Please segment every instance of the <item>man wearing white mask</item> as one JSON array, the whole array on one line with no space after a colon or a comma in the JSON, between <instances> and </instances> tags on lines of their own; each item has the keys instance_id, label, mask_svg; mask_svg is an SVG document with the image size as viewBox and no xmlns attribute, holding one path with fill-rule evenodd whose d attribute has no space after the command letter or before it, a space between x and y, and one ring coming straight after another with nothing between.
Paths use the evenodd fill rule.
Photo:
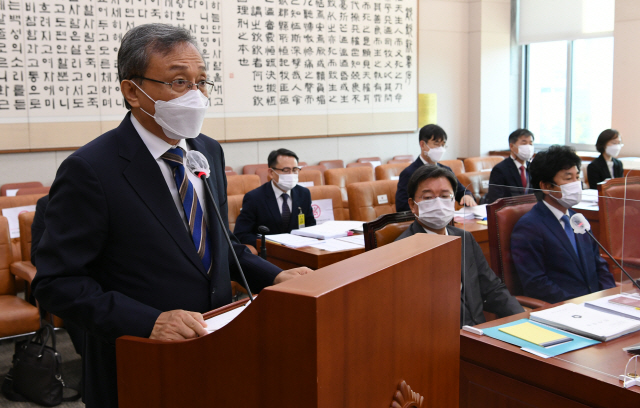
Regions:
<instances>
[{"instance_id":1,"label":"man wearing white mask","mask_svg":"<svg viewBox=\"0 0 640 408\"><path fill-rule=\"evenodd\" d=\"M538 202L527 214L523 215L514 227L511 238L511 252L515 267L523 287L524 295L552 303L558 302L610 288L615 286L614 279L608 268L607 262L600 256L598 245L586 234L575 234L569 222L570 218L575 212L569 209L580 202L582 198L582 189L579 173L582 161L570 147L555 145L546 150L538 153L530 164L531 183Z\"/></svg>"},{"instance_id":2,"label":"man wearing white mask","mask_svg":"<svg viewBox=\"0 0 640 408\"><path fill-rule=\"evenodd\" d=\"M38 247L38 273L33 282L34 295L44 309L79 326L85 333L83 360L83 398L87 407L118 407L115 340L123 334L168 341L188 339L207 334L202 313L231 303L231 279L242 281L230 253L235 252L253 292L310 271L306 268L284 271L254 255L231 234L232 248L228 247L223 230L228 230L225 163L220 143L200 133L208 103L207 93L212 89L196 42L187 29L161 24L148 24L133 28L124 36L118 54L118 67L121 89L129 112L118 127L98 137L72 154L61 164L51 189L45 219L46 228ZM203 181L193 176L184 164L186 153L191 150L202 152L209 163L211 174L207 181L223 219L220 225L215 215L213 204L204 191Z\"/></svg>"},{"instance_id":3,"label":"man wearing white mask","mask_svg":"<svg viewBox=\"0 0 640 408\"><path fill-rule=\"evenodd\" d=\"M234 233L242 243L255 246L259 227L266 226L271 234L290 233L293 229L297 229L302 225L306 227L316 225L311 204L310 190L297 184L299 170L297 154L287 149L279 149L271 152L268 157L269 175L270 181L244 195L242 209L236 221Z\"/></svg>"},{"instance_id":4,"label":"man wearing white mask","mask_svg":"<svg viewBox=\"0 0 640 408\"><path fill-rule=\"evenodd\" d=\"M405 211L409 211L407 187L408 182L412 174L420 167L428 164L435 165L450 170L450 168L439 163L446 151L447 135L443 128L435 124L429 124L420 129L419 136L419 141L421 153L413 163L402 171L399 177L396 195L396 209L398 212ZM465 206L475 206L477 205L470 190L466 190L465 187L458 182L455 194L456 201Z\"/></svg>"},{"instance_id":5,"label":"man wearing white mask","mask_svg":"<svg viewBox=\"0 0 640 408\"><path fill-rule=\"evenodd\" d=\"M597 184L611 178L616 178L623 177L623 164L617 158L623 146L618 130L612 129L605 129L599 136L596 142L596 150L602 154L587 166L587 180L591 189L597 189Z\"/></svg>"},{"instance_id":6,"label":"man wearing white mask","mask_svg":"<svg viewBox=\"0 0 640 408\"><path fill-rule=\"evenodd\" d=\"M469 232L449 225L454 215L454 192L458 183L453 173L446 169L432 165L425 165L416 170L411 177L408 184L409 197L408 204L416 219L408 229L395 240L398 241L418 233L460 236L463 240L462 247L461 295L460 325L475 325L485 322L483 310L494 313L501 317L523 312L523 308L509 292L504 284L490 268L478 244Z\"/></svg>"},{"instance_id":7,"label":"man wearing white mask","mask_svg":"<svg viewBox=\"0 0 640 408\"><path fill-rule=\"evenodd\" d=\"M530 178L528 168L529 162L534 153L534 145L533 147L534 135L527 129L517 129L509 135L510 158L504 160L492 168L489 183L489 190L486 197L486 204L492 203L500 198L516 196L527 194L527 188L530 187Z\"/></svg>"}]
</instances>

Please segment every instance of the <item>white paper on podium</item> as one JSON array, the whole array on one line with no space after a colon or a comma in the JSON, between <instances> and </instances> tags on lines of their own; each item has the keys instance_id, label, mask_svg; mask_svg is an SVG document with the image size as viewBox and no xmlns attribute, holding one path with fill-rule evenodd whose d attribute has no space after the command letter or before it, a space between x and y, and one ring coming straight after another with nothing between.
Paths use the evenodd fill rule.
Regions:
<instances>
[{"instance_id":1,"label":"white paper on podium","mask_svg":"<svg viewBox=\"0 0 640 408\"><path fill-rule=\"evenodd\" d=\"M237 308L213 317L204 321L207 325L206 330L210 333L216 331L220 329L229 323L243 311L244 311L249 303L244 305Z\"/></svg>"},{"instance_id":2,"label":"white paper on podium","mask_svg":"<svg viewBox=\"0 0 640 408\"><path fill-rule=\"evenodd\" d=\"M316 225L322 224L328 221L334 221L333 204L332 199L322 199L320 200L313 200L311 204L315 220L316 220Z\"/></svg>"},{"instance_id":3,"label":"white paper on podium","mask_svg":"<svg viewBox=\"0 0 640 408\"><path fill-rule=\"evenodd\" d=\"M10 232L10 238L19 238L20 236L18 216L22 213L35 211L37 205L29 205L20 207L6 208L2 209L2 215L7 218L9 226Z\"/></svg>"}]
</instances>

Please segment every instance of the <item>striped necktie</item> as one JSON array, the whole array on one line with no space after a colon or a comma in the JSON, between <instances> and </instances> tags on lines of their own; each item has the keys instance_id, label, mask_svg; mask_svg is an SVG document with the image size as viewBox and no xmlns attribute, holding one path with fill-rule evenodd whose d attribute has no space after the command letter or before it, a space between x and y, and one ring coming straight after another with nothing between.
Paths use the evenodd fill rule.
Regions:
<instances>
[{"instance_id":1,"label":"striped necktie","mask_svg":"<svg viewBox=\"0 0 640 408\"><path fill-rule=\"evenodd\" d=\"M178 191L186 217L193 242L207 274L210 275L211 271L212 261L210 245L206 222L203 211L194 188L188 178L183 164L184 150L181 147L173 148L164 153L161 157L172 169Z\"/></svg>"}]
</instances>

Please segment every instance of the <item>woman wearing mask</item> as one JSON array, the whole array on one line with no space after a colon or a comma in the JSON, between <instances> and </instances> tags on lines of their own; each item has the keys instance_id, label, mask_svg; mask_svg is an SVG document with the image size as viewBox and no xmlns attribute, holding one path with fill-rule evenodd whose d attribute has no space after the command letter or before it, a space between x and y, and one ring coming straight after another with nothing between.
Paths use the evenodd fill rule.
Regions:
<instances>
[{"instance_id":1,"label":"woman wearing mask","mask_svg":"<svg viewBox=\"0 0 640 408\"><path fill-rule=\"evenodd\" d=\"M616 158L618 156L623 145L618 131L613 129L607 129L602 132L597 139L596 146L597 151L601 153L599 157L590 163L587 168L587 180L591 189L597 189L597 184L611 178L618 178L623 176L623 166L621 161Z\"/></svg>"}]
</instances>

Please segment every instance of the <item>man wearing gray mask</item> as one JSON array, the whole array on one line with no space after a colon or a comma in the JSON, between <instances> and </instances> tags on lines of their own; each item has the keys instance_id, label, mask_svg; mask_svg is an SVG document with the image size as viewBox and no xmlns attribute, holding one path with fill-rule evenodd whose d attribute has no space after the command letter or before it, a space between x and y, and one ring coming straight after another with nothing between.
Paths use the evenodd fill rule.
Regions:
<instances>
[{"instance_id":1,"label":"man wearing gray mask","mask_svg":"<svg viewBox=\"0 0 640 408\"><path fill-rule=\"evenodd\" d=\"M490 268L478 244L469 232L449 225L454 215L455 202L454 198L457 182L453 173L446 169L432 165L425 165L415 170L408 183L408 205L417 219L396 241L421 233L458 236L462 238L461 305L461 327L467 324L471 326L485 322L483 310L494 313L502 317L525 311L514 297L510 295L506 287Z\"/></svg>"},{"instance_id":2,"label":"man wearing gray mask","mask_svg":"<svg viewBox=\"0 0 640 408\"><path fill-rule=\"evenodd\" d=\"M284 271L254 255L231 234L232 248L228 248L223 229L228 231L225 162L221 144L200 133L208 103L208 92L212 89L196 42L187 29L161 24L147 24L131 29L123 38L118 55L118 66L121 89L129 112L117 128L106 133L79 149L62 163L51 189L45 219L46 228L38 249L38 271L33 283L34 294L44 309L81 327L85 333L83 397L87 407L117 407L116 359L115 340L123 334L168 341L188 339L208 334L202 313L231 303L231 279L241 281L230 252L235 251L252 291L258 292L265 287L310 272L306 267ZM217 220L213 206L204 191L204 184L185 167L186 151L202 152L209 164L211 173L207 181L223 219L222 226Z\"/></svg>"},{"instance_id":3,"label":"man wearing gray mask","mask_svg":"<svg viewBox=\"0 0 640 408\"><path fill-rule=\"evenodd\" d=\"M615 282L606 262L600 255L598 245L586 234L575 234L569 221L574 212L570 208L578 204L582 197L582 187L579 175L581 160L569 146L552 145L548 150L538 153L530 165L531 184L538 202L529 212L521 217L514 227L511 238L511 252L515 267L523 287L524 295L552 303L558 302L610 288L615 286Z\"/></svg>"}]
</instances>

